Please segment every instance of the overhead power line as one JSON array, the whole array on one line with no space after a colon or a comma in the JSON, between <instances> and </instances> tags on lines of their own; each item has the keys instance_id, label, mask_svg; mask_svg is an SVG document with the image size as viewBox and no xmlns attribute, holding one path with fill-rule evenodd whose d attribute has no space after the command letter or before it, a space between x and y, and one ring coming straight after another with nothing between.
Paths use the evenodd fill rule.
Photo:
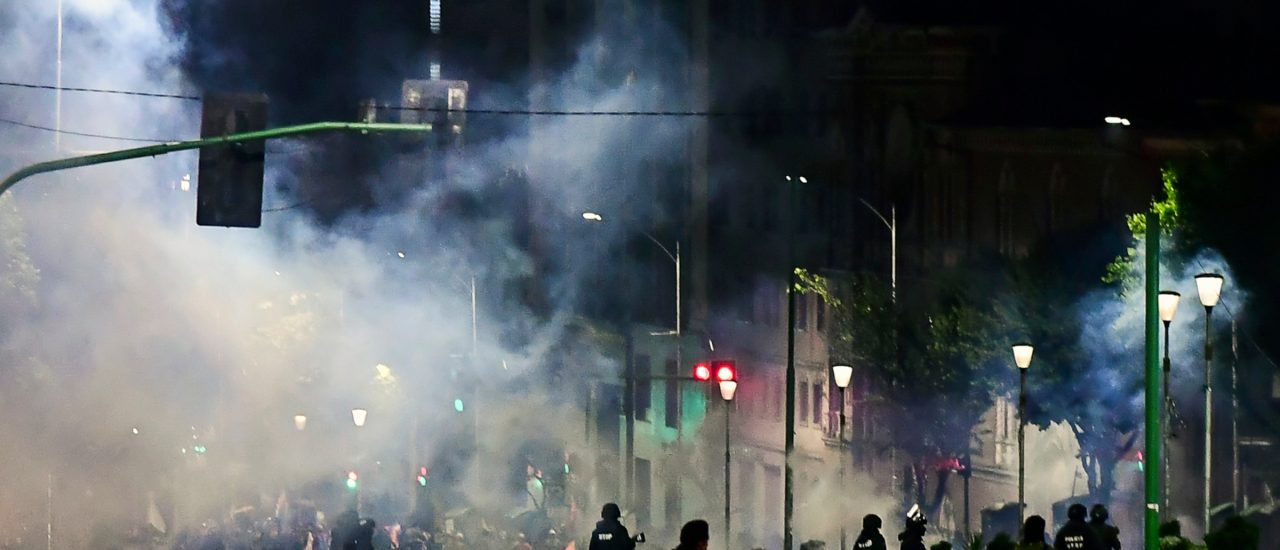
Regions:
<instances>
[{"instance_id":1,"label":"overhead power line","mask_svg":"<svg viewBox=\"0 0 1280 550\"><path fill-rule=\"evenodd\" d=\"M840 111L783 111L779 110L757 111L666 110L577 110L555 109L457 109L384 105L376 108L382 110L429 112L464 114L489 115L538 116L647 117L736 117L787 116L804 117L840 115ZM110 94L198 101L202 96L155 92L145 92L96 88L66 87L15 82L0 81L0 86L47 90L57 90L77 92Z\"/></svg>"},{"instance_id":2,"label":"overhead power line","mask_svg":"<svg viewBox=\"0 0 1280 550\"><path fill-rule=\"evenodd\" d=\"M113 140L146 143L165 143L179 140L166 140L99 134L58 129L44 126L36 125L14 120L0 118L0 123L8 124L21 127L38 130L76 136Z\"/></svg>"},{"instance_id":3,"label":"overhead power line","mask_svg":"<svg viewBox=\"0 0 1280 550\"><path fill-rule=\"evenodd\" d=\"M0 86L32 89L79 92L135 96L157 98L165 98L187 100L200 100L200 96L165 93L131 91L123 90L58 86L15 82L0 81Z\"/></svg>"}]
</instances>

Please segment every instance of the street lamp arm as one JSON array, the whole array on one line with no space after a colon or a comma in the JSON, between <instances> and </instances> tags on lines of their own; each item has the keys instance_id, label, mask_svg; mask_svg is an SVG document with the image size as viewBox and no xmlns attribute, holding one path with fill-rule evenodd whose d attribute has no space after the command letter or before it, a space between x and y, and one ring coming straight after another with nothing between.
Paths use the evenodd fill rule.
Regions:
<instances>
[{"instance_id":1,"label":"street lamp arm","mask_svg":"<svg viewBox=\"0 0 1280 550\"><path fill-rule=\"evenodd\" d=\"M244 142L261 141L302 134L341 131L429 133L433 127L429 124L318 122L314 123L184 141L170 142L97 154L60 159L38 163L21 168L0 181L0 196L24 178L43 173L139 158L152 157L174 152L212 146Z\"/></svg>"},{"instance_id":2,"label":"street lamp arm","mask_svg":"<svg viewBox=\"0 0 1280 550\"><path fill-rule=\"evenodd\" d=\"M639 231L642 234L653 242L674 262L679 262L676 256L656 238L647 232L643 231Z\"/></svg>"},{"instance_id":3,"label":"street lamp arm","mask_svg":"<svg viewBox=\"0 0 1280 550\"><path fill-rule=\"evenodd\" d=\"M857 197L859 201L871 211L888 229L893 230L893 224L888 220L873 206L867 201L861 197Z\"/></svg>"}]
</instances>

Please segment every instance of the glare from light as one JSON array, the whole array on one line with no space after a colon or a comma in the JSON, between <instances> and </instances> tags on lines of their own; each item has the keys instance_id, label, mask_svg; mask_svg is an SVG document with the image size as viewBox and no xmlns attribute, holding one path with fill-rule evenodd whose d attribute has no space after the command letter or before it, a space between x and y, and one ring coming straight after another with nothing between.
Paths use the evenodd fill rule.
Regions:
<instances>
[{"instance_id":1,"label":"glare from light","mask_svg":"<svg viewBox=\"0 0 1280 550\"><path fill-rule=\"evenodd\" d=\"M849 365L832 365L832 373L836 386L841 389L844 389L848 387L851 381L853 367Z\"/></svg>"},{"instance_id":2,"label":"glare from light","mask_svg":"<svg viewBox=\"0 0 1280 550\"><path fill-rule=\"evenodd\" d=\"M297 430L301 431L305 429L307 422L307 416L305 415L299 414L294 416L294 423Z\"/></svg>"},{"instance_id":3,"label":"glare from light","mask_svg":"<svg viewBox=\"0 0 1280 550\"><path fill-rule=\"evenodd\" d=\"M805 176L800 176L798 179L800 183L808 183L808 181Z\"/></svg>"},{"instance_id":4,"label":"glare from light","mask_svg":"<svg viewBox=\"0 0 1280 550\"><path fill-rule=\"evenodd\" d=\"M738 386L738 382L731 380L727 380L719 382L719 387L722 399L727 402L728 402L733 400Z\"/></svg>"},{"instance_id":5,"label":"glare from light","mask_svg":"<svg viewBox=\"0 0 1280 550\"><path fill-rule=\"evenodd\" d=\"M709 350L713 352L715 351L714 342L710 339L708 339L708 342Z\"/></svg>"},{"instance_id":6,"label":"glare from light","mask_svg":"<svg viewBox=\"0 0 1280 550\"><path fill-rule=\"evenodd\" d=\"M1108 116L1103 119L1107 124L1116 125L1130 126L1131 122L1126 118L1115 116Z\"/></svg>"},{"instance_id":7,"label":"glare from light","mask_svg":"<svg viewBox=\"0 0 1280 550\"><path fill-rule=\"evenodd\" d=\"M351 410L353 421L356 427L363 427L365 424L367 418L368 412L366 409L360 408L355 408Z\"/></svg>"},{"instance_id":8,"label":"glare from light","mask_svg":"<svg viewBox=\"0 0 1280 550\"><path fill-rule=\"evenodd\" d=\"M1202 305L1207 308L1214 307L1218 303L1222 286L1224 282L1224 276L1214 273L1203 273L1195 276L1195 280Z\"/></svg>"},{"instance_id":9,"label":"glare from light","mask_svg":"<svg viewBox=\"0 0 1280 550\"><path fill-rule=\"evenodd\" d=\"M135 427L131 429L132 433L132 434L137 435L139 434L139 429Z\"/></svg>"},{"instance_id":10,"label":"glare from light","mask_svg":"<svg viewBox=\"0 0 1280 550\"><path fill-rule=\"evenodd\" d=\"M1022 343L1012 346L1016 366L1020 369L1025 369L1029 368L1033 357L1034 347L1028 343Z\"/></svg>"},{"instance_id":11,"label":"glare from light","mask_svg":"<svg viewBox=\"0 0 1280 550\"><path fill-rule=\"evenodd\" d=\"M405 253L403 251L399 251L398 253L397 251L397 256L402 259L406 257Z\"/></svg>"},{"instance_id":12,"label":"glare from light","mask_svg":"<svg viewBox=\"0 0 1280 550\"><path fill-rule=\"evenodd\" d=\"M599 214L594 212L583 212L582 215L583 219L590 221L594 221L598 222L603 221L603 217Z\"/></svg>"},{"instance_id":13,"label":"glare from light","mask_svg":"<svg viewBox=\"0 0 1280 550\"><path fill-rule=\"evenodd\" d=\"M1170 323L1174 319L1180 300L1180 293L1172 291L1161 291L1158 296L1158 307L1161 320L1166 323Z\"/></svg>"}]
</instances>

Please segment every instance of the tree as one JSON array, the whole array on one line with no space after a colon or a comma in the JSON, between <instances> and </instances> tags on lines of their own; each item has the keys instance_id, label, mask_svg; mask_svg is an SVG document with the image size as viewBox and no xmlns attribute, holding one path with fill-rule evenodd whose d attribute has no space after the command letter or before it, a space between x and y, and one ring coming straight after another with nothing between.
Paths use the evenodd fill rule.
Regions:
<instances>
[{"instance_id":1,"label":"tree","mask_svg":"<svg viewBox=\"0 0 1280 550\"><path fill-rule=\"evenodd\" d=\"M818 294L830 307L832 322L829 341L833 358L870 368L871 377L888 412L882 417L890 423L891 445L914 458L906 477L915 500L935 519L942 502L950 469L941 464L971 451L973 429L991 405L995 394L1007 383L999 371L997 358L1006 348L1008 325L1003 319L991 283L1000 288L1002 265L975 264L941 273L913 291L913 301L894 305L890 288L875 275L859 274L838 277L799 272L797 292ZM929 473L936 474L932 498L926 498Z\"/></svg>"}]
</instances>

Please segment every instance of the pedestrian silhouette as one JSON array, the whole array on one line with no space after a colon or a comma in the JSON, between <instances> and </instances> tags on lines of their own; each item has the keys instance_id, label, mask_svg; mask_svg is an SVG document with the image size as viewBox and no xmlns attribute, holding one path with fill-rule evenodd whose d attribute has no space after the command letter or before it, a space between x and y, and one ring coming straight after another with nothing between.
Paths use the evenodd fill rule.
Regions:
<instances>
[{"instance_id":1,"label":"pedestrian silhouette","mask_svg":"<svg viewBox=\"0 0 1280 550\"><path fill-rule=\"evenodd\" d=\"M1108 524L1109 513L1106 507L1102 504L1095 504L1090 511L1090 521L1089 525L1097 536L1102 546L1103 550L1121 550L1121 544L1119 540L1119 528Z\"/></svg>"},{"instance_id":2,"label":"pedestrian silhouette","mask_svg":"<svg viewBox=\"0 0 1280 550\"><path fill-rule=\"evenodd\" d=\"M1055 550L1104 550L1100 541L1088 523L1086 517L1088 513L1084 505L1076 503L1071 505L1068 509L1068 521L1056 534L1054 546Z\"/></svg>"},{"instance_id":3,"label":"pedestrian silhouette","mask_svg":"<svg viewBox=\"0 0 1280 550\"><path fill-rule=\"evenodd\" d=\"M688 522L682 526L680 533L680 541L675 550L707 550L709 543L709 524L705 520L697 519Z\"/></svg>"},{"instance_id":4,"label":"pedestrian silhouette","mask_svg":"<svg viewBox=\"0 0 1280 550\"><path fill-rule=\"evenodd\" d=\"M854 544L855 550L887 550L885 540L880 531L882 525L882 521L880 517L874 514L869 514L863 517L863 527Z\"/></svg>"}]
</instances>

